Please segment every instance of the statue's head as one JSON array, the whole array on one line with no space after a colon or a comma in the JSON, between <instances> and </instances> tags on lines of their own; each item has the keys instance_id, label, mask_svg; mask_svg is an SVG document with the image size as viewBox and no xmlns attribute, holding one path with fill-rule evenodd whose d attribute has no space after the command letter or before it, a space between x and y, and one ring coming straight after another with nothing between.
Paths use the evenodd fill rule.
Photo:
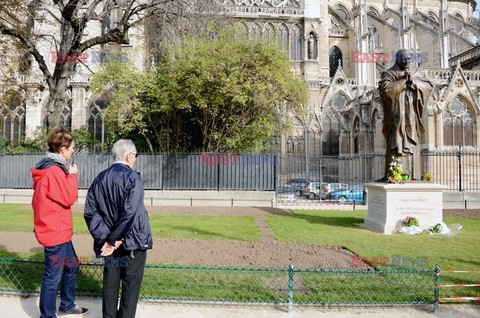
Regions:
<instances>
[{"instance_id":1,"label":"statue's head","mask_svg":"<svg viewBox=\"0 0 480 318\"><path fill-rule=\"evenodd\" d=\"M411 55L404 49L400 49L402 50L397 51L396 56L396 63L401 69L405 69L410 63L411 59Z\"/></svg>"}]
</instances>

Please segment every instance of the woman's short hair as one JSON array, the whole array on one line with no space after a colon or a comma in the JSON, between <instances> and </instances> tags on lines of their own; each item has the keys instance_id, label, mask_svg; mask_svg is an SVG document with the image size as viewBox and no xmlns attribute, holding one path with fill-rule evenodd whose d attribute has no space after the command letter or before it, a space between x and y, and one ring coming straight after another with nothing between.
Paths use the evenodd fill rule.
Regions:
<instances>
[{"instance_id":1,"label":"woman's short hair","mask_svg":"<svg viewBox=\"0 0 480 318\"><path fill-rule=\"evenodd\" d=\"M66 147L66 148L70 147L70 146L74 140L73 136L70 133L68 129L64 128L57 128L59 127L51 129L51 130L48 137L47 143L48 147L48 151L54 153L59 153L62 147Z\"/></svg>"},{"instance_id":2,"label":"woman's short hair","mask_svg":"<svg viewBox=\"0 0 480 318\"><path fill-rule=\"evenodd\" d=\"M136 152L136 148L133 142L129 139L121 139L117 141L116 141L112 148L112 154L113 158L117 161L123 161L128 154L134 152Z\"/></svg>"}]
</instances>

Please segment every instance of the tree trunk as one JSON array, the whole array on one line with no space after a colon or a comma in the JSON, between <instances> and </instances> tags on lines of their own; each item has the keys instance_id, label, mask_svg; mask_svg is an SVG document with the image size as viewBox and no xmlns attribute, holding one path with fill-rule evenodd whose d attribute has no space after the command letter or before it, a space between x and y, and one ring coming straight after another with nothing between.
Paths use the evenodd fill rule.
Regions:
<instances>
[{"instance_id":1,"label":"tree trunk","mask_svg":"<svg viewBox=\"0 0 480 318\"><path fill-rule=\"evenodd\" d=\"M53 80L55 84L54 88L50 88L49 100L46 106L45 112L45 116L47 117L48 128L51 128L59 126L61 122L61 114L64 107L66 106L68 107L71 97L69 97L67 93L69 89L68 84L69 77L74 73L74 64L68 64L67 62L59 72L55 72L53 76Z\"/></svg>"},{"instance_id":2,"label":"tree trunk","mask_svg":"<svg viewBox=\"0 0 480 318\"><path fill-rule=\"evenodd\" d=\"M154 154L154 151L153 146L150 140L146 134L142 133L142 134L146 141L149 147L150 152L153 154Z\"/></svg>"}]
</instances>

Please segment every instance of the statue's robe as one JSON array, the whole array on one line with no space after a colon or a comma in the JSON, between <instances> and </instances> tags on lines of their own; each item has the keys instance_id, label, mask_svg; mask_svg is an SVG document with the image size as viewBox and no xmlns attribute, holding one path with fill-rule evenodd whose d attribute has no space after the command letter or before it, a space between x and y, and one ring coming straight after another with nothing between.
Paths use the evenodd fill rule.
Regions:
<instances>
[{"instance_id":1,"label":"statue's robe","mask_svg":"<svg viewBox=\"0 0 480 318\"><path fill-rule=\"evenodd\" d=\"M379 90L383 108L384 118L382 131L386 140L386 160L385 173L387 173L392 156L406 156L414 154L414 147L418 145L425 130L423 122L423 114L430 94L433 89L432 85L426 76L420 72L412 72L411 78L412 86L405 88L401 82L405 77L405 72L396 63L392 68L382 73L379 85Z\"/></svg>"}]
</instances>

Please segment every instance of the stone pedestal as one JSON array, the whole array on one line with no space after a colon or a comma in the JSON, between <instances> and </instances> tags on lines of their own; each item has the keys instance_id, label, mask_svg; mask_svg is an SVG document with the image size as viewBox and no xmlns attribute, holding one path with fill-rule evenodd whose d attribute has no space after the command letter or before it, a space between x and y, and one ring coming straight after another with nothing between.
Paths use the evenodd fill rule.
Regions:
<instances>
[{"instance_id":1,"label":"stone pedestal","mask_svg":"<svg viewBox=\"0 0 480 318\"><path fill-rule=\"evenodd\" d=\"M445 186L428 182L409 182L402 184L374 183L365 184L368 190L368 214L363 225L364 228L377 232L385 234L391 234L397 231L401 227L403 219L408 216L413 216L418 219L421 227L428 227L442 221L443 197L443 191L448 188Z\"/></svg>"}]
</instances>

